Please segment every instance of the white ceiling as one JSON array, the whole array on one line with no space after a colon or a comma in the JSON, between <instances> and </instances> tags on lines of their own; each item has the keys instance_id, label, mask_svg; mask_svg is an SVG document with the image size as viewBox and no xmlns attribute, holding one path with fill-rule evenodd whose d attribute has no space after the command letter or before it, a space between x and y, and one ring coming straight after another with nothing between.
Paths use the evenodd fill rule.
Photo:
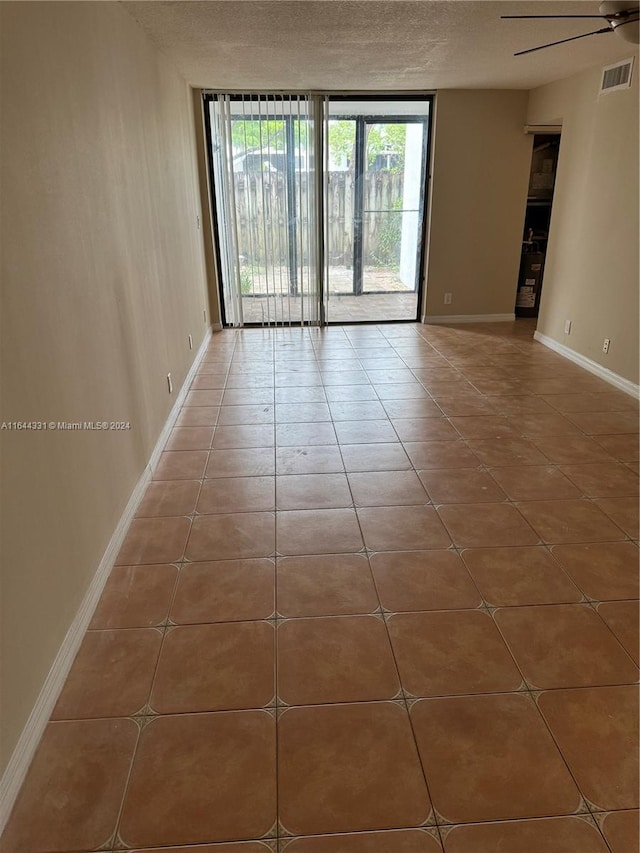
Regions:
<instances>
[{"instance_id":1,"label":"white ceiling","mask_svg":"<svg viewBox=\"0 0 640 853\"><path fill-rule=\"evenodd\" d=\"M446 88L530 88L570 75L595 64L605 64L631 55L636 49L613 34L603 34L522 57L513 57L513 52L597 29L605 23L597 20L501 21L500 14L560 13L598 14L598 3L579 0L516 2L505 0L384 0L222 0L167 2L150 0L122 4L192 85L211 89L423 90Z\"/></svg>"}]
</instances>

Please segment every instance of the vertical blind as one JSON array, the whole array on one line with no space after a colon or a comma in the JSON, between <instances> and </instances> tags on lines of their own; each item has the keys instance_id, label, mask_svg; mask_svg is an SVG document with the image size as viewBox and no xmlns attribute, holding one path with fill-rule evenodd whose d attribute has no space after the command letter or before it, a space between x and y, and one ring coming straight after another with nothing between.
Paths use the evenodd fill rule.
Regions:
<instances>
[{"instance_id":1,"label":"vertical blind","mask_svg":"<svg viewBox=\"0 0 640 853\"><path fill-rule=\"evenodd\" d=\"M325 276L323 253L323 136L326 111L324 97L315 95L259 94L226 95L218 94L209 101L213 176L216 192L221 273L227 324L240 327L246 323L315 324L323 322Z\"/></svg>"}]
</instances>

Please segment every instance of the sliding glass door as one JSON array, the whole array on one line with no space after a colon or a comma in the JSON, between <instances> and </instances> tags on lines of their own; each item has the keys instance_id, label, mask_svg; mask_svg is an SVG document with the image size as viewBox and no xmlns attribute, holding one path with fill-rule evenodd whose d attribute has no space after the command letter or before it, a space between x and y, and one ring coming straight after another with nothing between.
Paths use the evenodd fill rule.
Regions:
<instances>
[{"instance_id":1,"label":"sliding glass door","mask_svg":"<svg viewBox=\"0 0 640 853\"><path fill-rule=\"evenodd\" d=\"M205 101L225 323L232 325L417 320L421 287L425 199L431 99L357 99L320 95L208 95Z\"/></svg>"}]
</instances>

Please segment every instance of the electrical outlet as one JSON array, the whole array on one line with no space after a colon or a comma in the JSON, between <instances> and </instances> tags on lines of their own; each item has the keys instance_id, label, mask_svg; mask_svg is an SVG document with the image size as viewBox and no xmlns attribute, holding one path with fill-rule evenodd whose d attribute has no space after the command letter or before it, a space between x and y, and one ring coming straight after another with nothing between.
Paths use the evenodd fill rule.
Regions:
<instances>
[{"instance_id":1,"label":"electrical outlet","mask_svg":"<svg viewBox=\"0 0 640 853\"><path fill-rule=\"evenodd\" d=\"M444 294L444 305L448 305L452 304L452 295L454 295L450 292L448 292Z\"/></svg>"},{"instance_id":2,"label":"electrical outlet","mask_svg":"<svg viewBox=\"0 0 640 853\"><path fill-rule=\"evenodd\" d=\"M569 335L571 331L571 320L567 320L565 321L564 334Z\"/></svg>"},{"instance_id":3,"label":"electrical outlet","mask_svg":"<svg viewBox=\"0 0 640 853\"><path fill-rule=\"evenodd\" d=\"M188 335L189 349L192 350L193 348L193 342L192 335L190 334Z\"/></svg>"},{"instance_id":4,"label":"electrical outlet","mask_svg":"<svg viewBox=\"0 0 640 853\"><path fill-rule=\"evenodd\" d=\"M602 349L603 353L607 354L609 352L610 344L610 339L606 338L604 340Z\"/></svg>"},{"instance_id":5,"label":"electrical outlet","mask_svg":"<svg viewBox=\"0 0 640 853\"><path fill-rule=\"evenodd\" d=\"M168 373L167 376L168 390L171 395L172 393L172 384L171 373Z\"/></svg>"}]
</instances>

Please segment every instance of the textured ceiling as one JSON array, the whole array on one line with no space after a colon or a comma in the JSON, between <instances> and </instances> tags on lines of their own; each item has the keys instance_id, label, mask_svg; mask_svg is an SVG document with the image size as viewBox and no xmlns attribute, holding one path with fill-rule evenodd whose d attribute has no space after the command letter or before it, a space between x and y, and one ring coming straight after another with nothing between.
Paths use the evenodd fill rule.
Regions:
<instances>
[{"instance_id":1,"label":"textured ceiling","mask_svg":"<svg viewBox=\"0 0 640 853\"><path fill-rule=\"evenodd\" d=\"M358 0L223 0L167 2L123 2L124 6L193 86L227 90L242 89L415 90L447 88L531 88L572 74L595 64L605 64L631 55L636 49L613 34L603 34L522 57L513 57L513 52L599 28L604 23L597 20L501 21L500 14L561 13L598 14L598 2L538 0L534 2L443 0Z\"/></svg>"}]
</instances>

